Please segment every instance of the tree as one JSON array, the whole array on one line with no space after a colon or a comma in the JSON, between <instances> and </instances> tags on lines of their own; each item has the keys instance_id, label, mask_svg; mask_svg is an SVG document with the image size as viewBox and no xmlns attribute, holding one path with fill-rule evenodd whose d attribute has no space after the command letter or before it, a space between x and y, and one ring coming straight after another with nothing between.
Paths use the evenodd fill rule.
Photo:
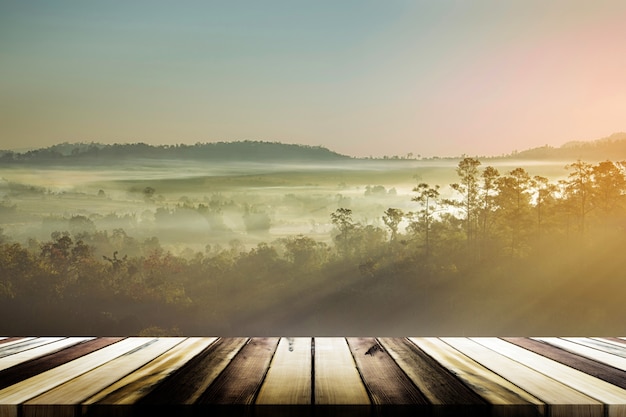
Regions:
<instances>
[{"instance_id":1,"label":"tree","mask_svg":"<svg viewBox=\"0 0 626 417\"><path fill-rule=\"evenodd\" d=\"M499 209L502 220L502 230L508 230L510 234L510 245L512 254L519 254L522 242L522 230L527 230L527 227L530 222L530 207L531 179L529 174L522 168L516 168L508 173L507 175L499 178L497 182L498 194L495 200Z\"/></svg>"},{"instance_id":2,"label":"tree","mask_svg":"<svg viewBox=\"0 0 626 417\"><path fill-rule=\"evenodd\" d=\"M549 209L554 207L556 203L555 195L559 189L555 184L551 184L547 178L540 176L534 176L532 182L532 186L535 192L535 205L537 234L540 239L543 234L546 214L550 212Z\"/></svg>"},{"instance_id":3,"label":"tree","mask_svg":"<svg viewBox=\"0 0 626 417\"><path fill-rule=\"evenodd\" d=\"M388 208L384 213L382 219L385 224L390 230L391 234L390 238L390 242L395 242L397 236L399 225L404 217L404 212L400 209L392 208Z\"/></svg>"},{"instance_id":4,"label":"tree","mask_svg":"<svg viewBox=\"0 0 626 417\"><path fill-rule=\"evenodd\" d=\"M624 200L624 193L626 190L626 179L624 175L623 165L614 163L609 161L605 161L593 166L592 171L594 184L592 196L593 198L593 206L597 207L605 225L610 224L612 217L616 215L619 209L623 208Z\"/></svg>"},{"instance_id":5,"label":"tree","mask_svg":"<svg viewBox=\"0 0 626 417\"><path fill-rule=\"evenodd\" d=\"M586 225L586 218L588 213L592 210L591 199L593 188L593 165L579 160L566 166L566 169L574 170L568 176L568 180L566 184L566 189L567 197L574 208L574 212L578 219L578 227L581 234L585 233Z\"/></svg>"},{"instance_id":6,"label":"tree","mask_svg":"<svg viewBox=\"0 0 626 417\"><path fill-rule=\"evenodd\" d=\"M439 190L439 184L432 187L425 183L421 183L417 186L413 188L413 192L417 192L419 194L411 199L414 201L420 203L421 207L417 214L417 228L424 233L424 242L425 254L428 259L430 253L430 240L431 224L434 218L434 214L440 203L439 199L440 195Z\"/></svg>"},{"instance_id":7,"label":"tree","mask_svg":"<svg viewBox=\"0 0 626 417\"><path fill-rule=\"evenodd\" d=\"M456 201L446 200L446 203L452 206L460 208L464 214L464 218L465 230L468 247L474 239L474 233L476 221L476 213L479 203L479 191L478 178L479 172L478 167L482 164L477 158L466 157L459 162L456 172L460 179L459 183L450 184L452 189L461 195L461 201Z\"/></svg>"},{"instance_id":8,"label":"tree","mask_svg":"<svg viewBox=\"0 0 626 417\"><path fill-rule=\"evenodd\" d=\"M345 208L338 208L335 212L330 214L332 224L338 229L339 233L335 238L339 252L343 254L344 256L348 254L349 250L349 242L348 240L350 232L357 227L352 218L352 210Z\"/></svg>"}]
</instances>

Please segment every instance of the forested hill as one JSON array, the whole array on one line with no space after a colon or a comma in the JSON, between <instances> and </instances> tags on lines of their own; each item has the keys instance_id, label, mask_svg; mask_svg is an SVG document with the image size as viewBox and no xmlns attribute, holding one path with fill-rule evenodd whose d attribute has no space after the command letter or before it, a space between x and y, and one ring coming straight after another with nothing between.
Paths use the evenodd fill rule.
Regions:
<instances>
[{"instance_id":1,"label":"forested hill","mask_svg":"<svg viewBox=\"0 0 626 417\"><path fill-rule=\"evenodd\" d=\"M569 142L559 147L545 146L526 150L519 152L515 152L509 156L518 159L559 159L574 160L578 159L585 160L621 160L626 159L626 132L613 133L611 136L593 141L575 141Z\"/></svg>"},{"instance_id":2,"label":"forested hill","mask_svg":"<svg viewBox=\"0 0 626 417\"><path fill-rule=\"evenodd\" d=\"M156 146L143 143L123 144L73 143L64 143L45 148L33 150L21 153L10 151L0 151L0 163L67 163L72 162L117 161L121 159L186 159L216 161L253 161L257 162L286 161L316 161L321 162L348 159L350 157L336 153L320 146L310 146L272 142L250 141L233 142L200 143L193 145L166 145Z\"/></svg>"}]
</instances>

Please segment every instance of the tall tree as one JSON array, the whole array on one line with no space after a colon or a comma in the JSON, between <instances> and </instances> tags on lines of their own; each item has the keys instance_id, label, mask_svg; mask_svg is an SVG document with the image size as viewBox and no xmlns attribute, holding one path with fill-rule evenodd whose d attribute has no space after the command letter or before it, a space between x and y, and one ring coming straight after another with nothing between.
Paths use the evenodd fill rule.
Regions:
<instances>
[{"instance_id":1,"label":"tall tree","mask_svg":"<svg viewBox=\"0 0 626 417\"><path fill-rule=\"evenodd\" d=\"M567 198L571 203L578 221L578 229L582 235L585 231L587 214L592 210L591 199L593 191L593 166L589 163L579 160L565 167L573 171L568 176L566 184L566 194Z\"/></svg>"},{"instance_id":2,"label":"tall tree","mask_svg":"<svg viewBox=\"0 0 626 417\"><path fill-rule=\"evenodd\" d=\"M468 248L474 239L474 232L476 227L477 217L477 209L479 206L479 167L481 163L477 158L465 157L459 162L456 171L461 182L451 184L451 188L461 195L461 201L446 200L447 204L460 208L464 215L464 224Z\"/></svg>"},{"instance_id":3,"label":"tall tree","mask_svg":"<svg viewBox=\"0 0 626 417\"><path fill-rule=\"evenodd\" d=\"M527 230L527 226L530 224L531 176L522 168L516 168L504 176L499 178L497 182L498 190L498 194L496 199L501 219L501 229L509 231L511 254L519 254L522 246L522 231Z\"/></svg>"},{"instance_id":4,"label":"tall tree","mask_svg":"<svg viewBox=\"0 0 626 417\"><path fill-rule=\"evenodd\" d=\"M428 258L430 254L430 247L431 240L430 236L431 232L431 227L434 217L433 217L440 204L439 184L432 187L425 183L421 183L414 187L412 192L418 192L417 196L413 197L412 201L419 202L421 207L417 213L417 227L424 235L424 244L425 256Z\"/></svg>"}]
</instances>

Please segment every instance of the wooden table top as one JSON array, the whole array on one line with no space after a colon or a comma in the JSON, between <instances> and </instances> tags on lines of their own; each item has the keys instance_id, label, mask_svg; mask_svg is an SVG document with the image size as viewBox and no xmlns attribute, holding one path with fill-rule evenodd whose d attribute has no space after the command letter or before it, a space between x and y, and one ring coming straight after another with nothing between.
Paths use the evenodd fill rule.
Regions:
<instances>
[{"instance_id":1,"label":"wooden table top","mask_svg":"<svg viewBox=\"0 0 626 417\"><path fill-rule=\"evenodd\" d=\"M137 416L166 412L171 415L184 415L323 416L330 415L371 416L386 415L437 416L626 416L626 337L566 338L548 337L534 338L448 337L440 338L332 337L298 338L140 337L0 337L0 416Z\"/></svg>"}]
</instances>

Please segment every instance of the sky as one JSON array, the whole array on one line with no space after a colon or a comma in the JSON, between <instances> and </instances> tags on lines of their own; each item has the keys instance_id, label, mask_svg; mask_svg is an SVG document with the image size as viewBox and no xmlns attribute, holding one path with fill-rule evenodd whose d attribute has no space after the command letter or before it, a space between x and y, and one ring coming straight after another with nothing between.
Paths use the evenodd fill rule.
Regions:
<instances>
[{"instance_id":1,"label":"sky","mask_svg":"<svg viewBox=\"0 0 626 417\"><path fill-rule=\"evenodd\" d=\"M622 0L473 0L387 0L342 0L186 1L138 0L132 1L0 0L0 149L21 149L43 147L62 142L79 142L168 144L244 140L276 141L321 146L352 156L415 155L427 156L498 155L544 145L559 146L571 140L596 140L626 129L626 2Z\"/></svg>"}]
</instances>

